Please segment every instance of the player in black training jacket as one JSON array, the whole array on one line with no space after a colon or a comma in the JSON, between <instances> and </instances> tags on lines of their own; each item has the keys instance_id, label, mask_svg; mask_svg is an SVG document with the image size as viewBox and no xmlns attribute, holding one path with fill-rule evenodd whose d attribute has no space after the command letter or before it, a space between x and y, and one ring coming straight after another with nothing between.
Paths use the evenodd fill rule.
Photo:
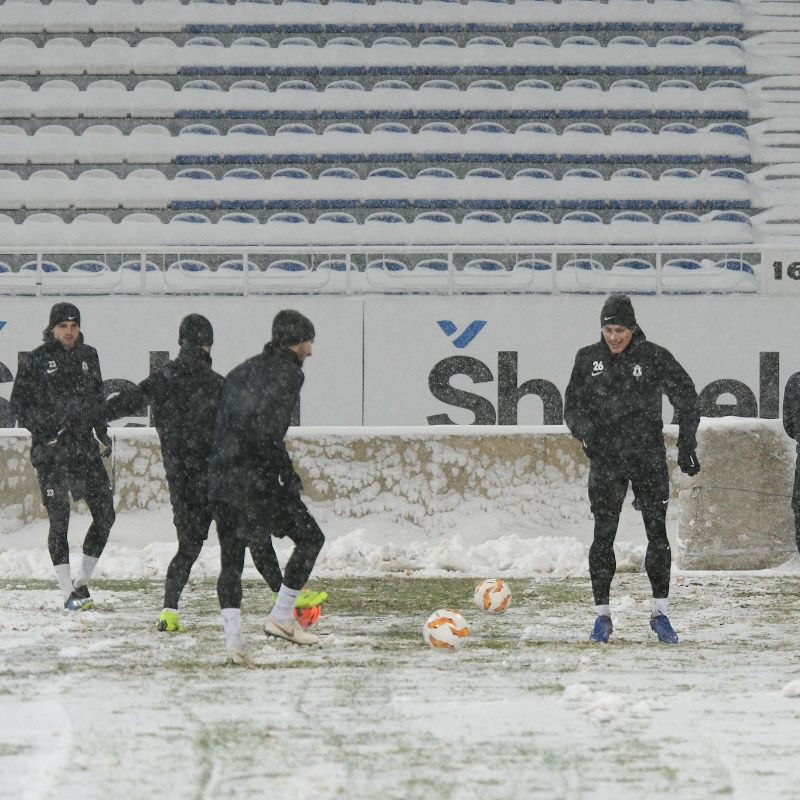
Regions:
<instances>
[{"instance_id":1,"label":"player in black training jacket","mask_svg":"<svg viewBox=\"0 0 800 800\"><path fill-rule=\"evenodd\" d=\"M111 455L111 442L101 410L103 399L102 380L97 350L84 343L79 309L71 303L61 302L52 307L42 345L30 352L20 354L18 371L11 394L11 407L20 425L28 429L32 434L31 460L37 472L43 503L50 519L48 546L66 608L70 610L86 610L93 606L88 583L106 544L115 516L112 491L106 470L102 462L98 441L103 444L102 456ZM70 493L74 500L85 499L93 520L84 538L82 561L73 581L69 561L68 529L70 516Z\"/></svg>"},{"instance_id":2,"label":"player in black training jacket","mask_svg":"<svg viewBox=\"0 0 800 800\"><path fill-rule=\"evenodd\" d=\"M107 401L104 407L105 419L114 419L136 413L145 404L151 404L153 421L161 441L162 457L168 484L179 548L167 568L163 609L158 620L158 630L183 633L184 629L178 614L179 599L208 534L212 516L207 496L208 465L216 416L224 384L224 378L213 370L210 352L213 342L213 326L207 318L198 314L190 314L180 322L178 339L180 350L178 356L137 385L127 388Z\"/></svg>"},{"instance_id":3,"label":"player in black training jacket","mask_svg":"<svg viewBox=\"0 0 800 800\"><path fill-rule=\"evenodd\" d=\"M282 310L275 316L272 326L272 339L259 354L243 362L226 376L225 387L217 419L209 476L209 495L213 504L221 550L221 569L217 586L228 656L235 663L247 663L241 628L242 572L246 547L250 549L253 560L278 596L264 625L267 635L306 645L317 644L318 637L302 628L293 612L324 542L324 535L300 497L301 485L283 441L304 382L303 361L311 355L315 332L312 322L295 310ZM272 579L259 563L272 548L270 536L288 537L295 545L281 578L279 570ZM312 607L328 597L321 591L306 602Z\"/></svg>"},{"instance_id":4,"label":"player in black training jacket","mask_svg":"<svg viewBox=\"0 0 800 800\"><path fill-rule=\"evenodd\" d=\"M797 442L797 449L798 457L796 461L794 482L792 498L792 507L795 523L796 545L800 553L800 371L791 375L786 384L783 399L783 424L786 434Z\"/></svg>"},{"instance_id":5,"label":"player in black training jacket","mask_svg":"<svg viewBox=\"0 0 800 800\"><path fill-rule=\"evenodd\" d=\"M677 643L678 638L667 617L671 556L665 522L670 490L663 433L662 397L665 393L674 409L679 428L678 463L682 471L692 476L699 471L695 436L699 421L699 400L691 378L669 351L647 340L637 323L629 296L616 293L608 297L601 312L601 341L578 350L566 393L564 418L573 436L580 440L590 463L588 493L594 520L594 535L589 554L589 565L597 617L589 639L606 643L613 629L609 603L610 587L616 568L613 545L628 484L632 485L636 507L641 510L648 541L645 564L653 595L650 625L662 643Z\"/></svg>"}]
</instances>

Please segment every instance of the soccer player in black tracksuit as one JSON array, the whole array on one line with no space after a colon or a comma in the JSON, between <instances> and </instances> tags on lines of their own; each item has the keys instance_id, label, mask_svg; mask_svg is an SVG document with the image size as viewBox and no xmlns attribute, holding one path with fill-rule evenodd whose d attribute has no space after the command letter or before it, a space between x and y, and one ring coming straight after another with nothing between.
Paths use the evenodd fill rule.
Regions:
<instances>
[{"instance_id":1,"label":"soccer player in black tracksuit","mask_svg":"<svg viewBox=\"0 0 800 800\"><path fill-rule=\"evenodd\" d=\"M240 608L242 596L241 575L247 546L256 562L270 542L270 536L289 537L296 546L287 562L274 606L263 627L267 635L306 645L317 644L317 636L303 629L294 617L295 603L311 572L325 537L300 497L301 484L283 442L304 381L303 361L311 355L315 332L312 322L298 312L286 309L275 315L271 340L260 354L245 361L228 374L217 420L209 474L209 496L213 506L221 550L221 569L217 586L228 654L233 663L247 663L242 637Z\"/></svg>"},{"instance_id":2,"label":"soccer player in black tracksuit","mask_svg":"<svg viewBox=\"0 0 800 800\"><path fill-rule=\"evenodd\" d=\"M57 303L51 310L43 344L31 352L20 355L18 372L11 393L11 407L20 425L28 429L32 434L31 460L37 472L43 502L49 517L48 547L67 610L85 610L93 606L88 583L105 546L115 517L112 491L97 440L103 444L103 457L111 454L111 443L101 411L103 396L101 373L97 351L84 343L79 309L71 303ZM70 515L70 492L74 500L85 499L93 520L83 541L83 558L73 582L69 562L68 530Z\"/></svg>"},{"instance_id":3,"label":"soccer player in black tracksuit","mask_svg":"<svg viewBox=\"0 0 800 800\"><path fill-rule=\"evenodd\" d=\"M792 501L792 507L795 523L796 545L800 553L800 371L790 376L785 387L783 401L783 425L788 436L796 440L798 457L796 461Z\"/></svg>"},{"instance_id":4,"label":"soccer player in black tracksuit","mask_svg":"<svg viewBox=\"0 0 800 800\"><path fill-rule=\"evenodd\" d=\"M594 536L588 557L597 618L589 639L606 643L613 629L609 603L610 586L616 567L613 546L621 510L629 481L633 489L636 505L641 511L648 540L645 564L653 595L650 625L662 643L676 643L678 639L667 617L671 553L666 531L665 519L670 491L663 434L662 394L666 394L673 407L679 427L678 463L682 471L692 476L699 471L695 437L699 421L699 400L690 377L669 351L647 340L637 324L629 296L622 294L610 294L601 311L601 341L578 351L565 397L565 420L573 436L580 440L590 463L588 490L594 525Z\"/></svg>"},{"instance_id":5,"label":"soccer player in black tracksuit","mask_svg":"<svg viewBox=\"0 0 800 800\"><path fill-rule=\"evenodd\" d=\"M179 548L167 568L164 604L158 623L159 631L185 631L177 612L179 599L208 534L212 516L207 497L208 462L215 420L225 379L212 369L210 351L213 344L213 329L209 320L200 314L189 314L180 324L178 337L180 349L178 356L136 386L127 388L107 401L104 410L105 419L114 419L135 413L144 404L151 404L154 424L159 435Z\"/></svg>"}]
</instances>

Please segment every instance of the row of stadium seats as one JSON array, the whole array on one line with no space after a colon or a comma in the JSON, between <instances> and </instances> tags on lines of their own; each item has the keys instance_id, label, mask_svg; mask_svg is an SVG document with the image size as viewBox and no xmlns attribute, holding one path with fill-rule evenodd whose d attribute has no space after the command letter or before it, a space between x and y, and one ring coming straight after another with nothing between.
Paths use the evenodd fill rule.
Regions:
<instances>
[{"instance_id":1,"label":"row of stadium seats","mask_svg":"<svg viewBox=\"0 0 800 800\"><path fill-rule=\"evenodd\" d=\"M8 216L0 213L0 235L6 247L28 248L81 245L90 242L97 246L137 246L145 242L152 246L257 246L261 245L298 246L444 245L649 245L747 244L793 233L796 237L800 212L773 209L751 218L738 211L716 211L701 217L688 211L667 212L657 223L646 213L635 211L618 212L605 224L597 214L587 211L567 212L558 223L545 213L536 211L517 212L506 222L498 213L485 210L468 212L459 223L452 215L442 211L420 212L412 220L395 212L372 212L360 223L347 212L322 212L313 223L299 212L277 212L261 223L254 215L239 211L226 213L216 222L197 212L180 212L164 222L152 213L132 212L115 224L108 216L94 212L79 214L71 223L56 214L44 212L30 214L17 224Z\"/></svg>"},{"instance_id":2,"label":"row of stadium seats","mask_svg":"<svg viewBox=\"0 0 800 800\"><path fill-rule=\"evenodd\" d=\"M780 79L769 78L745 85L731 80L716 81L701 89L689 80L672 79L661 82L654 91L643 81L622 78L606 90L596 81L586 78L568 80L559 90L543 79L524 79L509 90L501 81L486 79L475 81L462 91L455 82L441 79L427 81L417 90L399 79L384 79L368 90L356 81L333 81L320 91L309 81L297 79L282 82L273 93L262 81L239 80L226 89L208 79L190 80L177 89L164 80L151 79L140 81L130 90L114 79L94 80L81 90L76 83L63 79L48 80L35 90L23 80L0 80L0 118L88 119L139 118L314 120L398 120L409 119L432 120L472 118L547 119L555 117L578 119L679 118L716 120L758 118L795 114L800 107L795 85L780 96L782 84L798 79L798 75Z\"/></svg>"},{"instance_id":3,"label":"row of stadium seats","mask_svg":"<svg viewBox=\"0 0 800 800\"><path fill-rule=\"evenodd\" d=\"M31 135L16 125L0 125L0 164L136 163L177 164L260 164L385 162L578 163L636 163L695 164L744 163L765 159L758 142L751 143L747 128L733 122L716 123L699 129L687 122L666 123L657 132L640 122L618 123L608 135L595 123L577 122L565 126L561 135L546 122L522 123L513 134L499 122L484 121L471 124L463 134L452 122L426 122L416 135L403 123L378 123L369 134L355 123L332 123L320 135L306 123L285 123L271 137L263 127L252 122L235 125L225 134L205 122L187 125L174 137L165 126L148 124L135 127L128 136L114 125L92 125L79 135L65 125L43 125Z\"/></svg>"},{"instance_id":4,"label":"row of stadium seats","mask_svg":"<svg viewBox=\"0 0 800 800\"><path fill-rule=\"evenodd\" d=\"M145 0L140 4L127 0L100 0L93 4L80 0L53 0L45 11L40 0L7 0L0 8L0 28L9 32L66 33L201 32L344 31L422 32L471 31L506 29L521 31L678 30L742 31L746 20L753 29L758 25L758 12L733 0L660 0L650 3L633 0L611 0L593 3L588 21L585 0L510 3L503 0L469 0L463 4L449 0L376 0L372 4L361 0L329 0L325 5L316 0L284 0L279 5L271 0L243 0L230 4L216 0L192 0L186 4L175 0Z\"/></svg>"},{"instance_id":5,"label":"row of stadium seats","mask_svg":"<svg viewBox=\"0 0 800 800\"><path fill-rule=\"evenodd\" d=\"M62 171L54 169L36 170L24 181L16 171L0 170L0 209L140 208L155 209L301 209L410 208L441 209L453 208L544 209L746 209L791 202L796 191L792 166L770 167L750 175L729 166L700 173L684 166L665 170L656 178L640 167L619 168L608 180L598 171L585 166L567 170L559 180L548 169L522 168L509 179L499 170L484 166L469 170L463 179L444 167L424 167L414 178L398 167L375 168L362 180L355 171L344 166L327 168L316 178L300 167L277 168L268 179L251 167L232 168L219 180L207 169L193 167L180 170L174 179L153 168L135 169L123 178L106 169L87 169L72 180ZM762 187L769 199L762 199Z\"/></svg>"},{"instance_id":6,"label":"row of stadium seats","mask_svg":"<svg viewBox=\"0 0 800 800\"><path fill-rule=\"evenodd\" d=\"M91 293L214 293L352 291L514 291L604 293L615 290L641 294L670 293L725 293L756 292L758 288L757 268L742 258L725 258L718 261L677 258L666 261L659 269L649 260L631 256L617 261L608 270L594 258L573 258L554 271L551 261L536 257L517 259L510 269L497 259L481 258L469 260L461 269L453 269L446 258L423 258L410 267L399 258L368 259L362 271L356 267L357 261L331 257L313 266L304 260L280 258L262 266L257 259L229 259L212 270L206 262L193 258L178 259L162 270L154 263L140 258L126 261L115 271L101 260L79 260L63 271L57 262L46 259L31 260L14 272L8 264L0 263L0 293L86 294Z\"/></svg>"},{"instance_id":7,"label":"row of stadium seats","mask_svg":"<svg viewBox=\"0 0 800 800\"><path fill-rule=\"evenodd\" d=\"M274 48L263 38L251 36L238 38L228 46L213 36L194 37L182 45L163 37L142 38L134 47L119 37L98 37L87 46L72 37L53 37L39 47L29 38L13 37L0 40L0 75L179 75L290 76L313 77L320 75L358 76L543 75L695 75L732 77L780 73L797 75L797 35L765 33L743 40L730 36L711 36L696 41L686 36L666 35L651 46L640 37L629 34L615 37L605 44L587 34L568 37L557 46L545 36L520 36L509 45L496 36L474 36L462 47L452 38L440 35L427 37L416 46L402 36L379 37L370 47L356 37L333 37L320 48L313 39L301 36L284 37Z\"/></svg>"}]
</instances>

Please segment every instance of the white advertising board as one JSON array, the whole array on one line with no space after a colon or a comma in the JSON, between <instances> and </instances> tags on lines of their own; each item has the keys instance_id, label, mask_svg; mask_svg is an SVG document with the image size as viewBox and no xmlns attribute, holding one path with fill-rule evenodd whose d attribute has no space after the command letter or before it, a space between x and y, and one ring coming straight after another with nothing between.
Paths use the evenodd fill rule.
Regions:
<instances>
[{"instance_id":1,"label":"white advertising board","mask_svg":"<svg viewBox=\"0 0 800 800\"><path fill-rule=\"evenodd\" d=\"M365 306L365 372L364 425L473 424L551 424L557 421L577 349L599 339L602 296L482 296L463 297L369 297ZM800 328L797 298L704 295L680 297L633 297L638 323L649 339L671 350L691 375L703 400L705 415L778 416L783 387L790 374L800 370L800 350L796 344ZM669 407L665 405L666 421L670 420Z\"/></svg>"},{"instance_id":2,"label":"white advertising board","mask_svg":"<svg viewBox=\"0 0 800 800\"><path fill-rule=\"evenodd\" d=\"M218 297L149 297L4 298L0 303L0 360L15 376L19 351L28 351L40 345L52 303L67 299L79 307L85 341L97 349L104 379L126 379L137 383L148 375L152 353L167 353L173 358L178 352L177 334L180 320L190 312L206 315L214 326L215 341L212 353L214 369L224 375L243 360L258 353L269 339L272 319L281 308L295 308L314 322L317 336L312 357L306 361L304 368L306 379L301 396L301 425L362 425L362 300L349 298L279 297ZM10 397L11 382L2 383L2 397Z\"/></svg>"}]
</instances>

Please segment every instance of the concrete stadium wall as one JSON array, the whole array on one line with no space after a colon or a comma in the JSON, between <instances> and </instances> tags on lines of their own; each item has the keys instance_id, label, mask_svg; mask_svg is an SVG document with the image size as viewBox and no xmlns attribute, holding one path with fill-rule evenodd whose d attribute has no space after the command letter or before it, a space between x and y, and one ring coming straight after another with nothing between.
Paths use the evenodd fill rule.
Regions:
<instances>
[{"instance_id":1,"label":"concrete stadium wall","mask_svg":"<svg viewBox=\"0 0 800 800\"><path fill-rule=\"evenodd\" d=\"M436 534L456 526L465 513L486 514L487 527L498 513L512 526L516 518L526 528L534 527L545 534L570 522L591 525L586 492L588 465L579 445L562 426L481 427L476 426L422 428L294 428L286 441L304 485L304 495L324 514L358 519L370 515L411 523ZM679 503L676 562L680 567L694 569L756 569L780 564L794 553L793 521L789 507L794 463L793 446L776 421L729 418L703 421L697 437L702 473L690 480L675 465L676 426L667 426L666 433L674 493ZM114 455L109 465L118 510L155 509L169 502L157 435L151 428L114 428ZM0 533L45 516L30 456L27 431L0 429Z\"/></svg>"}]
</instances>

